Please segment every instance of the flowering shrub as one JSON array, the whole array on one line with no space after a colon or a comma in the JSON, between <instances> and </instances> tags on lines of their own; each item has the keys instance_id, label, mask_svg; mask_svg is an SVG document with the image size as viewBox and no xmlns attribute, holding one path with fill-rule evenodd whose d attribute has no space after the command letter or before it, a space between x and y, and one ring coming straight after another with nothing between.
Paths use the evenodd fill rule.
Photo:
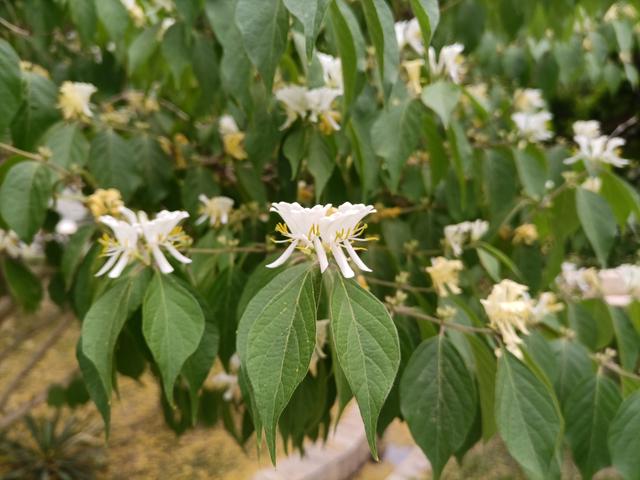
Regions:
<instances>
[{"instance_id":1,"label":"flowering shrub","mask_svg":"<svg viewBox=\"0 0 640 480\"><path fill-rule=\"evenodd\" d=\"M241 444L254 433L276 462L276 436L301 449L305 438L325 437L335 416L355 397L373 456L377 457L376 438L396 416L404 420L439 476L451 456L459 458L477 442L498 435L529 478L558 478L567 446L585 478L612 464L625 478L637 478L640 423L640 271L637 244L640 197L637 190L638 11L628 2L593 1L559 2L395 0L55 0L22 0L0 4L0 289L29 311L37 308L46 285L51 299L82 322L77 358L87 389L109 429L111 397L119 375L140 376L148 366L162 385L165 419L178 430L217 417Z\"/></svg>"}]
</instances>

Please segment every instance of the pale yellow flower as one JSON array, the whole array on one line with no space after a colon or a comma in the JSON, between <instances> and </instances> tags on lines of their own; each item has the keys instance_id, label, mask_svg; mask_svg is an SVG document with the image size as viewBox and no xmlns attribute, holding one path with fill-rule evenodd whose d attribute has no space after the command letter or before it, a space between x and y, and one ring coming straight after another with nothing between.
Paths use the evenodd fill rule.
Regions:
<instances>
[{"instance_id":1,"label":"pale yellow flower","mask_svg":"<svg viewBox=\"0 0 640 480\"><path fill-rule=\"evenodd\" d=\"M402 66L405 70L407 74L407 85L410 91L416 95L420 94L422 90L421 81L421 75L422 69L425 64L424 60L420 59L416 59L414 60L409 60L402 62Z\"/></svg>"},{"instance_id":2,"label":"pale yellow flower","mask_svg":"<svg viewBox=\"0 0 640 480\"><path fill-rule=\"evenodd\" d=\"M20 67L22 71L26 72L30 72L41 76L48 79L50 78L49 72L41 66L28 61L20 61Z\"/></svg>"},{"instance_id":3,"label":"pale yellow flower","mask_svg":"<svg viewBox=\"0 0 640 480\"><path fill-rule=\"evenodd\" d=\"M245 133L240 130L234 118L229 115L223 115L219 120L219 132L222 137L224 151L233 158L239 160L245 160L248 156L244 148Z\"/></svg>"},{"instance_id":4,"label":"pale yellow flower","mask_svg":"<svg viewBox=\"0 0 640 480\"><path fill-rule=\"evenodd\" d=\"M94 85L87 83L64 81L60 88L58 99L58 107L62 112L64 119L69 120L86 120L92 117L93 115L90 109L90 97L98 90Z\"/></svg>"},{"instance_id":5,"label":"pale yellow flower","mask_svg":"<svg viewBox=\"0 0 640 480\"><path fill-rule=\"evenodd\" d=\"M537 241L539 237L538 233L537 228L534 224L523 224L514 229L513 243L517 245L518 244L533 245Z\"/></svg>"},{"instance_id":6,"label":"pale yellow flower","mask_svg":"<svg viewBox=\"0 0 640 480\"><path fill-rule=\"evenodd\" d=\"M121 207L125 206L120 193L117 189L112 188L108 189L98 189L86 199L86 204L94 218L99 218L100 216L107 215L115 216L119 215Z\"/></svg>"},{"instance_id":7,"label":"pale yellow flower","mask_svg":"<svg viewBox=\"0 0 640 480\"><path fill-rule=\"evenodd\" d=\"M459 274L464 267L463 263L459 260L450 260L444 257L437 257L431 259L432 266L426 268L427 273L431 276L432 281L438 295L442 297L447 297L451 293L456 295L462 292L459 286Z\"/></svg>"}]
</instances>

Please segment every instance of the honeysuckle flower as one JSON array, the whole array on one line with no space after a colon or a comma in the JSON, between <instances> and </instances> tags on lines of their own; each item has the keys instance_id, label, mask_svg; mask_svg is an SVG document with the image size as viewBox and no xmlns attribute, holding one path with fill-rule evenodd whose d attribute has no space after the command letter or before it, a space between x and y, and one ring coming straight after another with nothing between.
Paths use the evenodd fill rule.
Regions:
<instances>
[{"instance_id":1,"label":"honeysuckle flower","mask_svg":"<svg viewBox=\"0 0 640 480\"><path fill-rule=\"evenodd\" d=\"M462 44L456 43L455 44L444 46L440 51L438 59L434 47L429 47L428 54L429 68L431 75L438 76L449 76L452 81L457 84L461 82L461 78L464 71L462 54L464 47Z\"/></svg>"},{"instance_id":2,"label":"honeysuckle flower","mask_svg":"<svg viewBox=\"0 0 640 480\"><path fill-rule=\"evenodd\" d=\"M586 190L591 191L598 194L602 186L602 181L600 177L590 176L580 186Z\"/></svg>"},{"instance_id":3,"label":"honeysuckle flower","mask_svg":"<svg viewBox=\"0 0 640 480\"><path fill-rule=\"evenodd\" d=\"M561 291L570 296L575 296L582 299L594 298L598 296L601 289L600 280L598 272L595 268L579 268L574 263L568 262L564 262L561 267L561 274L557 277L556 282Z\"/></svg>"},{"instance_id":4,"label":"honeysuckle flower","mask_svg":"<svg viewBox=\"0 0 640 480\"><path fill-rule=\"evenodd\" d=\"M493 286L492 290L488 297L480 300L490 321L489 326L500 335L507 349L518 358L522 360L523 356L520 346L523 342L517 332L527 335L530 333L526 325L531 321L533 313L533 303L528 293L528 287L506 279Z\"/></svg>"},{"instance_id":5,"label":"honeysuckle flower","mask_svg":"<svg viewBox=\"0 0 640 480\"><path fill-rule=\"evenodd\" d=\"M341 129L336 120L340 118L337 111L332 110L332 104L336 98L342 94L341 90L325 87L309 90L300 86L288 86L280 89L275 92L276 98L284 104L287 117L286 122L279 128L282 130L286 129L299 118L308 120L313 123L320 123L321 130L325 133Z\"/></svg>"},{"instance_id":6,"label":"honeysuckle flower","mask_svg":"<svg viewBox=\"0 0 640 480\"><path fill-rule=\"evenodd\" d=\"M49 73L46 69L39 65L28 61L21 60L19 64L21 71L33 73L48 79L50 79Z\"/></svg>"},{"instance_id":7,"label":"honeysuckle flower","mask_svg":"<svg viewBox=\"0 0 640 480\"><path fill-rule=\"evenodd\" d=\"M515 228L514 232L513 241L514 244L518 244L533 245L537 241L539 236L538 234L537 227L533 224L523 224Z\"/></svg>"},{"instance_id":8,"label":"honeysuckle flower","mask_svg":"<svg viewBox=\"0 0 640 480\"><path fill-rule=\"evenodd\" d=\"M309 252L315 251L322 273L329 267L327 252L331 253L336 263L345 277L350 278L356 275L349 265L344 249L350 258L361 270L372 271L361 261L352 243L370 240L359 236L366 230L366 224L359 223L365 216L376 211L374 207L361 204L344 203L336 209L329 204L325 205L317 205L311 208L305 208L296 203L279 202L272 205L271 210L279 214L285 222L277 225L276 230L287 238L278 242L291 242L279 259L266 266L270 268L275 268L283 264L291 255L296 248Z\"/></svg>"},{"instance_id":9,"label":"honeysuckle flower","mask_svg":"<svg viewBox=\"0 0 640 480\"><path fill-rule=\"evenodd\" d=\"M229 216L234 204L234 200L225 196L217 196L210 198L203 194L200 194L198 198L202 204L200 208L201 216L197 219L196 224L203 224L208 218L210 227L221 224L228 224Z\"/></svg>"},{"instance_id":10,"label":"honeysuckle flower","mask_svg":"<svg viewBox=\"0 0 640 480\"><path fill-rule=\"evenodd\" d=\"M614 268L601 270L598 274L600 289L604 299L609 305L623 307L628 305L634 300L640 299L640 265L623 264Z\"/></svg>"},{"instance_id":11,"label":"honeysuckle flower","mask_svg":"<svg viewBox=\"0 0 640 480\"><path fill-rule=\"evenodd\" d=\"M102 256L107 257L107 260L100 270L96 273L96 276L101 276L108 272L109 278L115 278L119 277L128 264L135 258L140 256L138 243L139 233L139 226L135 220L135 214L131 213L135 221L131 223L131 218L127 216L127 220L120 220L108 215L99 217L99 221L111 229L113 236L105 234L99 241L103 247Z\"/></svg>"},{"instance_id":12,"label":"honeysuckle flower","mask_svg":"<svg viewBox=\"0 0 640 480\"><path fill-rule=\"evenodd\" d=\"M98 218L104 215L118 216L120 212L120 210L124 205L120 192L117 189L112 188L108 189L98 189L86 199L86 204L94 218Z\"/></svg>"},{"instance_id":13,"label":"honeysuckle flower","mask_svg":"<svg viewBox=\"0 0 640 480\"><path fill-rule=\"evenodd\" d=\"M175 18L167 17L161 21L160 28L158 32L158 40L161 40L168 29L173 26L176 22Z\"/></svg>"},{"instance_id":14,"label":"honeysuckle flower","mask_svg":"<svg viewBox=\"0 0 640 480\"><path fill-rule=\"evenodd\" d=\"M459 274L464 267L460 260L450 260L444 257L431 258L431 266L426 268L427 273L431 276L432 282L437 294L441 297L447 297L451 293L456 295L462 292L459 286Z\"/></svg>"},{"instance_id":15,"label":"honeysuckle flower","mask_svg":"<svg viewBox=\"0 0 640 480\"><path fill-rule=\"evenodd\" d=\"M136 0L121 0L122 5L124 6L135 25L139 27L144 25L146 21L146 17L143 9L137 4Z\"/></svg>"},{"instance_id":16,"label":"honeysuckle flower","mask_svg":"<svg viewBox=\"0 0 640 480\"><path fill-rule=\"evenodd\" d=\"M514 106L517 111L532 113L546 108L546 103L542 94L542 91L538 89L517 89L514 95Z\"/></svg>"},{"instance_id":17,"label":"honeysuckle flower","mask_svg":"<svg viewBox=\"0 0 640 480\"><path fill-rule=\"evenodd\" d=\"M210 379L215 389L224 390L223 399L228 402L241 399L241 390L239 386L238 375L240 368L240 362L238 354L234 352L229 361L229 372L220 372L216 374Z\"/></svg>"},{"instance_id":18,"label":"honeysuckle flower","mask_svg":"<svg viewBox=\"0 0 640 480\"><path fill-rule=\"evenodd\" d=\"M533 306L532 313L533 320L537 321L541 321L545 316L562 311L565 305L558 301L557 296L552 292L542 292Z\"/></svg>"},{"instance_id":19,"label":"honeysuckle flower","mask_svg":"<svg viewBox=\"0 0 640 480\"><path fill-rule=\"evenodd\" d=\"M58 234L65 236L73 235L78 230L79 226L87 217L88 211L83 202L84 197L79 189L67 187L61 192L56 199L55 204L55 210L60 215L60 219L56 225L55 229Z\"/></svg>"},{"instance_id":20,"label":"honeysuckle flower","mask_svg":"<svg viewBox=\"0 0 640 480\"><path fill-rule=\"evenodd\" d=\"M629 164L629 160L620 157L620 148L626 144L624 139L620 137L609 137L605 135L600 135L600 124L596 121L579 121L574 123L573 127L574 131L574 140L578 146L578 152L564 161L565 164L573 164L581 160L585 163L586 167L590 170L594 170L600 163L605 163L610 164L616 167L623 167Z\"/></svg>"},{"instance_id":21,"label":"honeysuckle flower","mask_svg":"<svg viewBox=\"0 0 640 480\"><path fill-rule=\"evenodd\" d=\"M335 89L341 92L343 91L343 85L342 66L340 58L337 58L321 52L317 52L317 57L323 69L323 77L325 85L330 88Z\"/></svg>"},{"instance_id":22,"label":"honeysuckle flower","mask_svg":"<svg viewBox=\"0 0 640 480\"><path fill-rule=\"evenodd\" d=\"M109 259L95 276L104 275L108 270L110 278L117 278L132 259L138 259L148 265L154 262L163 274L171 273L174 269L163 254L164 248L171 256L181 263L192 263L190 259L181 254L178 250L190 244L190 239L178 225L181 221L189 216L187 212L181 211L170 212L165 210L158 213L154 219L150 221L145 211L136 213L125 207L120 207L120 213L123 219L117 219L109 215L101 216L98 220L111 229L113 236L105 234L100 241L103 246L103 255Z\"/></svg>"},{"instance_id":23,"label":"honeysuckle flower","mask_svg":"<svg viewBox=\"0 0 640 480\"><path fill-rule=\"evenodd\" d=\"M225 153L238 160L243 160L248 158L247 152L245 151L244 146L245 133L240 130L234 118L230 115L222 115L219 120L219 132L223 140L223 146Z\"/></svg>"},{"instance_id":24,"label":"honeysuckle flower","mask_svg":"<svg viewBox=\"0 0 640 480\"><path fill-rule=\"evenodd\" d=\"M549 127L549 125L553 117L551 113L547 111L541 111L537 112L515 112L511 117L518 130L520 136L524 139L531 142L540 142L548 140L552 138L553 134Z\"/></svg>"},{"instance_id":25,"label":"honeysuckle flower","mask_svg":"<svg viewBox=\"0 0 640 480\"><path fill-rule=\"evenodd\" d=\"M316 343L310 362L309 369L313 376L317 376L317 365L320 360L326 358L326 355L323 350L327 342L328 336L329 319L319 320L316 323Z\"/></svg>"},{"instance_id":26,"label":"honeysuckle flower","mask_svg":"<svg viewBox=\"0 0 640 480\"><path fill-rule=\"evenodd\" d=\"M407 21L400 21L395 23L394 27L399 50L401 50L408 44L417 54L421 56L425 53L425 49L423 39L418 20L415 18Z\"/></svg>"},{"instance_id":27,"label":"honeysuckle flower","mask_svg":"<svg viewBox=\"0 0 640 480\"><path fill-rule=\"evenodd\" d=\"M0 229L0 254L5 253L12 258L17 258L21 257L23 248L25 245L19 238L15 232L11 230L6 230Z\"/></svg>"},{"instance_id":28,"label":"honeysuckle flower","mask_svg":"<svg viewBox=\"0 0 640 480\"><path fill-rule=\"evenodd\" d=\"M57 106L61 110L65 120L85 120L93 116L90 107L90 97L98 90L95 86L89 83L64 81L59 90L58 102Z\"/></svg>"},{"instance_id":29,"label":"honeysuckle flower","mask_svg":"<svg viewBox=\"0 0 640 480\"><path fill-rule=\"evenodd\" d=\"M416 59L412 60L402 61L402 66L405 70L407 74L407 85L410 91L417 95L421 93L422 89L421 82L421 74L422 68L425 64L424 60L420 59Z\"/></svg>"},{"instance_id":30,"label":"honeysuckle flower","mask_svg":"<svg viewBox=\"0 0 640 480\"><path fill-rule=\"evenodd\" d=\"M469 223L469 221L444 227L445 245L450 248L455 256L461 256L463 249L463 247L468 241L475 242L479 240L485 235L489 228L489 223L479 219Z\"/></svg>"},{"instance_id":31,"label":"honeysuckle flower","mask_svg":"<svg viewBox=\"0 0 640 480\"><path fill-rule=\"evenodd\" d=\"M190 244L190 239L178 225L183 220L190 215L184 211L175 211L171 212L165 210L158 213L153 220L149 220L145 212L142 211L138 213L138 221L148 249L161 272L166 274L175 271L162 252L163 248L175 259L179 262L185 264L191 263L191 259L185 256L178 251L179 248L184 248Z\"/></svg>"}]
</instances>

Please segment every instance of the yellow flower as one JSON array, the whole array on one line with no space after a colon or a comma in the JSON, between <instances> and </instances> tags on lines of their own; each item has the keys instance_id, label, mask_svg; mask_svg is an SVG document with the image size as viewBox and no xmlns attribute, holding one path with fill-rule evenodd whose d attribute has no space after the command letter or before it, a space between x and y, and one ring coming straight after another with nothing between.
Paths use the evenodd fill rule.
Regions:
<instances>
[{"instance_id":1,"label":"yellow flower","mask_svg":"<svg viewBox=\"0 0 640 480\"><path fill-rule=\"evenodd\" d=\"M95 218L105 215L119 216L120 208L124 205L120 193L117 189L111 188L109 189L98 189L86 199L86 205L89 209L94 217Z\"/></svg>"},{"instance_id":2,"label":"yellow flower","mask_svg":"<svg viewBox=\"0 0 640 480\"><path fill-rule=\"evenodd\" d=\"M532 245L536 242L539 237L537 229L534 224L524 224L517 227L514 232L513 243L518 244Z\"/></svg>"},{"instance_id":3,"label":"yellow flower","mask_svg":"<svg viewBox=\"0 0 640 480\"><path fill-rule=\"evenodd\" d=\"M58 100L58 107L62 112L64 119L69 120L86 120L92 117L93 115L90 109L90 97L98 90L94 85L87 83L65 81L60 88Z\"/></svg>"},{"instance_id":4,"label":"yellow flower","mask_svg":"<svg viewBox=\"0 0 640 480\"><path fill-rule=\"evenodd\" d=\"M421 74L422 68L425 63L423 59L419 59L402 62L402 66L405 70L407 74L407 85L410 91L417 95L421 93L422 89L421 82Z\"/></svg>"},{"instance_id":5,"label":"yellow flower","mask_svg":"<svg viewBox=\"0 0 640 480\"><path fill-rule=\"evenodd\" d=\"M459 260L450 260L444 257L437 257L431 259L432 267L426 267L427 272L431 277L432 281L438 295L442 297L447 297L451 293L456 295L462 292L459 286L459 273L464 267L463 263Z\"/></svg>"},{"instance_id":6,"label":"yellow flower","mask_svg":"<svg viewBox=\"0 0 640 480\"><path fill-rule=\"evenodd\" d=\"M233 158L239 160L245 160L248 156L244 148L245 133L240 130L234 118L230 115L223 115L219 121L219 132L222 137L224 151Z\"/></svg>"}]
</instances>

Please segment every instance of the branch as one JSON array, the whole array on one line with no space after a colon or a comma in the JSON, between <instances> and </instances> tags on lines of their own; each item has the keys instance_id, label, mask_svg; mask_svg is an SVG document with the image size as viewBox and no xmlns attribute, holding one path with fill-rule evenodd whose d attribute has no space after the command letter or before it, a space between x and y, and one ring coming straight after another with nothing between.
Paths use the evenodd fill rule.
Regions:
<instances>
[{"instance_id":1,"label":"branch","mask_svg":"<svg viewBox=\"0 0 640 480\"><path fill-rule=\"evenodd\" d=\"M456 323L447 322L436 317L422 313L410 307L400 306L392 307L393 312L402 315L410 316L422 320L430 321L432 323L456 330L467 333L477 333L494 334L494 331L488 328L468 326Z\"/></svg>"},{"instance_id":2,"label":"branch","mask_svg":"<svg viewBox=\"0 0 640 480\"><path fill-rule=\"evenodd\" d=\"M45 161L41 155L30 152L20 149L8 144L0 142L0 148L13 154L19 155L29 159L41 162Z\"/></svg>"},{"instance_id":3,"label":"branch","mask_svg":"<svg viewBox=\"0 0 640 480\"><path fill-rule=\"evenodd\" d=\"M200 248L196 247L187 249L191 253L207 253L211 254L228 253L258 253L267 251L267 246L258 244L253 246L242 247Z\"/></svg>"},{"instance_id":4,"label":"branch","mask_svg":"<svg viewBox=\"0 0 640 480\"><path fill-rule=\"evenodd\" d=\"M413 286L408 284L404 284L378 279L373 277L369 277L365 276L365 280L369 283L374 284L395 288L397 289L418 292L432 293L436 290L432 289L434 288Z\"/></svg>"},{"instance_id":5,"label":"branch","mask_svg":"<svg viewBox=\"0 0 640 480\"><path fill-rule=\"evenodd\" d=\"M30 36L30 32L15 25L11 23L2 17L0 17L0 24L9 30L18 35L28 37Z\"/></svg>"}]
</instances>

